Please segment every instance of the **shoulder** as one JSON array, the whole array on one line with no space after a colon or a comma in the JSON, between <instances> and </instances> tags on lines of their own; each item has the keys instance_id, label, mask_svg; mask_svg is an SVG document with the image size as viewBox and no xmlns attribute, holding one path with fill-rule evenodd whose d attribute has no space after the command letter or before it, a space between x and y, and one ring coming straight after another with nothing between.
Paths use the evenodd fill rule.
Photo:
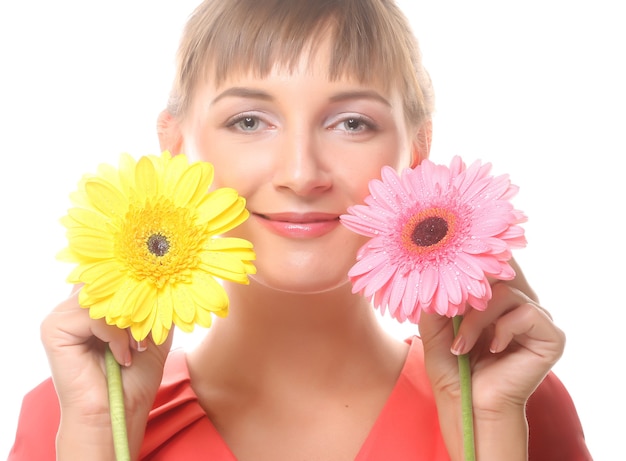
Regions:
<instances>
[{"instance_id":1,"label":"shoulder","mask_svg":"<svg viewBox=\"0 0 626 461\"><path fill-rule=\"evenodd\" d=\"M529 428L529 461L591 461L592 458L587 448L581 423L571 396L559 378L551 371L530 398L527 405L527 416ZM425 372L422 342L418 336L407 339L410 347L404 368L388 404L387 412L395 408L393 420L402 422L405 427L412 427L411 432L428 434L429 427L439 430L436 414L436 410L430 384ZM435 441L438 436L432 433L427 436ZM397 423L389 426L398 428ZM408 414L401 414L408 410ZM396 412L400 412L400 417Z\"/></svg>"},{"instance_id":2,"label":"shoulder","mask_svg":"<svg viewBox=\"0 0 626 461\"><path fill-rule=\"evenodd\" d=\"M155 451L158 447L168 443L170 439L175 439L182 434L189 433L188 429L196 422L204 419L205 415L198 403L190 384L189 374L186 364L185 353L181 350L173 350L169 355L166 362L162 382L149 417L142 449L142 457ZM54 460L56 456L55 443L60 417L60 410L57 396L52 380L48 378L26 394L23 399L13 446L7 461Z\"/></svg>"},{"instance_id":3,"label":"shoulder","mask_svg":"<svg viewBox=\"0 0 626 461\"><path fill-rule=\"evenodd\" d=\"M23 399L13 446L9 454L8 461L52 460L56 458L55 442L60 416L60 412L56 393L52 380L48 378L25 395Z\"/></svg>"},{"instance_id":4,"label":"shoulder","mask_svg":"<svg viewBox=\"0 0 626 461\"><path fill-rule=\"evenodd\" d=\"M571 396L563 384L555 374L550 372L530 398L527 405L527 417L529 424L529 461L590 461L592 458L587 448L581 423Z\"/></svg>"},{"instance_id":5,"label":"shoulder","mask_svg":"<svg viewBox=\"0 0 626 461\"><path fill-rule=\"evenodd\" d=\"M140 454L140 459L152 461L174 459L184 459L188 461L198 461L206 459L234 461L234 457L200 405L197 397L192 387L185 353L182 349L171 351L165 365L163 378L147 423L145 435ZM199 445L206 448L198 450Z\"/></svg>"}]
</instances>

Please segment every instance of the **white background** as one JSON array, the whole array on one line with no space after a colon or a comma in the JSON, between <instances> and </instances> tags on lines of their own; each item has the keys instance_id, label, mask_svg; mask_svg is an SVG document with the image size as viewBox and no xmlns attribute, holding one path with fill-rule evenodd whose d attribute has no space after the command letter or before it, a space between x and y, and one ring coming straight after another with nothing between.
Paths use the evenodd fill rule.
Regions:
<instances>
[{"instance_id":1,"label":"white background","mask_svg":"<svg viewBox=\"0 0 626 461\"><path fill-rule=\"evenodd\" d=\"M521 189L515 204L531 218L525 227L530 245L515 254L545 305L568 336L566 353L555 369L569 389L577 405L592 453L597 460L614 460L623 450L625 406L623 372L624 323L625 249L623 224L626 90L624 17L616 0L519 2L482 1L401 1L411 19L435 84L437 103L432 159L445 163L457 153L470 162L478 158L493 163L496 175L507 172ZM38 338L41 318L70 291L64 279L70 267L55 260L55 253L66 244L59 220L69 205L68 197L80 176L102 162L116 163L120 152L127 151L136 156L159 152L154 129L157 112L164 106L173 70L173 57L182 25L197 1L111 0L106 2L14 0L0 3L0 235L2 350L0 406L0 458L10 451L22 395L48 375L46 359ZM196 339L178 334L178 341L185 345Z\"/></svg>"}]
</instances>

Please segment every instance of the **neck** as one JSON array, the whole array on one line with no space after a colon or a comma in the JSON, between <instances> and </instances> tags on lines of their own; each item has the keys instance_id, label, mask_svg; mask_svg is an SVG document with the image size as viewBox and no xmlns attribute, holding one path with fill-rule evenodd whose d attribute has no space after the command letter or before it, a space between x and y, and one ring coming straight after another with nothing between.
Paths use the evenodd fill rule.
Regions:
<instances>
[{"instance_id":1,"label":"neck","mask_svg":"<svg viewBox=\"0 0 626 461\"><path fill-rule=\"evenodd\" d=\"M237 286L228 287L231 305L228 317L224 319L217 319L203 342L192 355L195 362L213 376L222 376L228 381L254 380L257 385L266 378L271 382L280 375L290 374L290 382L297 380L308 384L333 377L349 368L351 373L360 369L364 371L383 362L394 363L394 373L398 371L398 361L390 360L391 355L402 362L405 349L387 335L381 327L372 308L366 300L359 296L352 294L347 284L330 292L306 295L280 292L268 293L268 289L252 282L250 286L241 287ZM245 369L245 375L227 377L223 374L239 373ZM207 361L212 361L207 368Z\"/></svg>"}]
</instances>

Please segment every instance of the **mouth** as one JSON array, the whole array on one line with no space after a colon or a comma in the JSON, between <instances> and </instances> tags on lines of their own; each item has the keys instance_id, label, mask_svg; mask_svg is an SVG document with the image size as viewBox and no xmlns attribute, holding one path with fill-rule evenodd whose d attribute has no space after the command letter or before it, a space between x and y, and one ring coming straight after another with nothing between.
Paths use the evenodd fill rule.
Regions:
<instances>
[{"instance_id":1,"label":"mouth","mask_svg":"<svg viewBox=\"0 0 626 461\"><path fill-rule=\"evenodd\" d=\"M252 215L258 222L277 235L284 237L298 239L308 239L317 238L327 234L336 228L340 223L338 214L317 212L299 213L285 212L287 213L273 213L265 214L252 212Z\"/></svg>"}]
</instances>

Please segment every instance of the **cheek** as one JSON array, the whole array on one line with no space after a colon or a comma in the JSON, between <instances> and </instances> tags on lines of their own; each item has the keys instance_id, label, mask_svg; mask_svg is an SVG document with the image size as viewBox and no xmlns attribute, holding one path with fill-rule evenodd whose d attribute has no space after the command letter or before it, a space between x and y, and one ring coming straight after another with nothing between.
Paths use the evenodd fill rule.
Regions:
<instances>
[{"instance_id":1,"label":"cheek","mask_svg":"<svg viewBox=\"0 0 626 461\"><path fill-rule=\"evenodd\" d=\"M240 195L246 196L258 187L258 179L257 175L258 169L254 168L249 162L245 162L240 159L235 159L236 155L232 155L231 158L224 158L217 156L207 161L212 163L214 167L214 187L228 187L236 189Z\"/></svg>"},{"instance_id":2,"label":"cheek","mask_svg":"<svg viewBox=\"0 0 626 461\"><path fill-rule=\"evenodd\" d=\"M267 181L266 174L268 166L261 163L262 155L251 155L242 149L240 150L235 146L222 146L218 143L209 143L207 148L207 142L194 146L193 151L196 159L208 162L212 164L214 168L214 177L212 188L228 187L233 188L241 195L245 197L250 195L260 187L261 183Z\"/></svg>"}]
</instances>

